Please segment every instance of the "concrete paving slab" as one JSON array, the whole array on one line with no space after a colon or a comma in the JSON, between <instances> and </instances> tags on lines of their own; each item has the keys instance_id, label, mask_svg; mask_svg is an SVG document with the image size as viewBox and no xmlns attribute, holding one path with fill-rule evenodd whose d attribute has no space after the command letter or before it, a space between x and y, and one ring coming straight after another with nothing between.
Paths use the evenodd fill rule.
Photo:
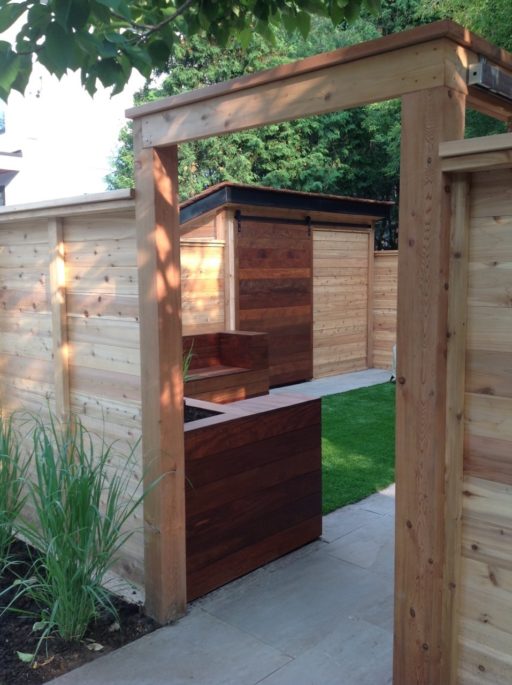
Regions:
<instances>
[{"instance_id":1,"label":"concrete paving slab","mask_svg":"<svg viewBox=\"0 0 512 685\"><path fill-rule=\"evenodd\" d=\"M368 497L352 506L379 514L385 514L394 516L395 510L395 484L392 484L385 489Z\"/></svg>"},{"instance_id":2,"label":"concrete paving slab","mask_svg":"<svg viewBox=\"0 0 512 685\"><path fill-rule=\"evenodd\" d=\"M394 544L394 519L390 516L380 516L378 520L373 521L371 525L361 527L336 540L328 546L329 554L342 560L363 568L372 570L378 573L389 573L392 568Z\"/></svg>"},{"instance_id":3,"label":"concrete paving slab","mask_svg":"<svg viewBox=\"0 0 512 685\"><path fill-rule=\"evenodd\" d=\"M358 607L355 614L358 618L362 619L387 631L391 636L393 632L394 602L393 579L390 579L389 593L384 595L378 600L372 602L365 607Z\"/></svg>"},{"instance_id":4,"label":"concrete paving slab","mask_svg":"<svg viewBox=\"0 0 512 685\"><path fill-rule=\"evenodd\" d=\"M364 509L356 505L349 505L331 513L323 518L323 526L322 539L330 543L362 527L370 525L384 515Z\"/></svg>"},{"instance_id":5,"label":"concrete paving slab","mask_svg":"<svg viewBox=\"0 0 512 685\"><path fill-rule=\"evenodd\" d=\"M392 680L392 634L388 631L370 624L358 618L347 617L336 629L318 644L264 679L261 685L326 685L330 684L351 685L389 685Z\"/></svg>"},{"instance_id":6,"label":"concrete paving slab","mask_svg":"<svg viewBox=\"0 0 512 685\"><path fill-rule=\"evenodd\" d=\"M56 685L191 685L254 685L290 661L289 657L252 636L217 619L195 606L189 614L176 625L163 628L132 643L107 656L86 665L52 681Z\"/></svg>"},{"instance_id":7,"label":"concrete paving slab","mask_svg":"<svg viewBox=\"0 0 512 685\"><path fill-rule=\"evenodd\" d=\"M354 565L338 559L329 554L329 544L324 549L301 559L287 568L259 575L259 582L247 587L245 592L232 594L229 585L200 601L201 607L217 618L270 644L286 654L296 657L319 642L360 606L365 606L378 601L389 592L389 582Z\"/></svg>"},{"instance_id":8,"label":"concrete paving slab","mask_svg":"<svg viewBox=\"0 0 512 685\"><path fill-rule=\"evenodd\" d=\"M280 388L275 388L270 391L271 394L290 393L295 393L312 397L319 397L344 392L362 387L367 387L378 384L389 382L390 378L390 371L377 369L368 369L361 371L348 373L317 379Z\"/></svg>"}]
</instances>

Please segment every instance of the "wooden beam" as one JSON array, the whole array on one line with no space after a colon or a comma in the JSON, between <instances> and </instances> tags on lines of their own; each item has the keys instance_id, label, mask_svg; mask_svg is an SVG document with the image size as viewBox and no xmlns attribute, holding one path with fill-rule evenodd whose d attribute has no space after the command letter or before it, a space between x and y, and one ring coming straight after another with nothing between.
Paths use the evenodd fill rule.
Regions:
<instances>
[{"instance_id":1,"label":"wooden beam","mask_svg":"<svg viewBox=\"0 0 512 685\"><path fill-rule=\"evenodd\" d=\"M442 173L438 150L440 142L464 137L465 95L444 87L439 88L407 95L402 102L402 130L398 296L397 362L396 515L394 679L395 685L447 685L450 681L450 664L443 656L452 652L454 614L445 610L450 604L452 578L445 578L447 555L454 554L453 543L445 516L446 497L451 488L445 479L447 396L446 387L449 277L450 185Z\"/></svg>"},{"instance_id":2,"label":"wooden beam","mask_svg":"<svg viewBox=\"0 0 512 685\"><path fill-rule=\"evenodd\" d=\"M506 101L499 97L484 91L474 86L469 86L468 93L467 106L488 116L508 123L512 118L512 103Z\"/></svg>"},{"instance_id":3,"label":"wooden beam","mask_svg":"<svg viewBox=\"0 0 512 685\"><path fill-rule=\"evenodd\" d=\"M0 207L0 223L4 222L23 221L30 219L46 217L64 217L82 214L89 214L95 212L119 211L121 209L133 209L134 190L125 189L107 192L60 199Z\"/></svg>"},{"instance_id":4,"label":"wooden beam","mask_svg":"<svg viewBox=\"0 0 512 685\"><path fill-rule=\"evenodd\" d=\"M430 88L447 83L467 90L462 73L465 68L465 53L457 52L455 44L444 38L409 47L400 48L386 54L386 60L380 54L362 58L356 61L328 66L305 75L301 73L278 81L264 82L251 88L224 93L206 100L193 101L171 109L145 114L141 118L144 147L168 145L308 116L345 109L398 97L407 93Z\"/></svg>"},{"instance_id":5,"label":"wooden beam","mask_svg":"<svg viewBox=\"0 0 512 685\"><path fill-rule=\"evenodd\" d=\"M49 218L48 223L49 267L49 278L52 324L52 336L55 408L56 414L60 419L65 421L69 416L70 408L69 383L69 354L67 324L66 295L65 253L62 222L59 218Z\"/></svg>"},{"instance_id":6,"label":"wooden beam","mask_svg":"<svg viewBox=\"0 0 512 685\"><path fill-rule=\"evenodd\" d=\"M385 62L389 52L441 39L447 39L459 46L484 57L506 69L512 70L512 54L495 46L461 26L449 20L441 20L405 31L313 56L266 70L170 97L128 109L125 115L129 118L137 118L203 101L210 101L216 97L230 94L298 76L305 77L314 72L339 64L346 64L373 56L379 56Z\"/></svg>"},{"instance_id":7,"label":"wooden beam","mask_svg":"<svg viewBox=\"0 0 512 685\"><path fill-rule=\"evenodd\" d=\"M508 151L512 150L512 133L505 133L503 134L497 134L493 135L446 142L440 144L439 149L439 155L444 160L453 157L459 157L465 155L472 155L483 152L487 152Z\"/></svg>"},{"instance_id":8,"label":"wooden beam","mask_svg":"<svg viewBox=\"0 0 512 685\"><path fill-rule=\"evenodd\" d=\"M374 323L374 278L375 246L375 224L372 224L372 228L369 232L368 237L368 263L367 308L367 367L372 369L374 365L373 361Z\"/></svg>"},{"instance_id":9,"label":"wooden beam","mask_svg":"<svg viewBox=\"0 0 512 685\"><path fill-rule=\"evenodd\" d=\"M183 615L186 609L185 497L181 304L177 147L155 150L142 148L140 127L137 121L134 126L135 168L137 188L136 209L139 284L143 456L146 487L158 480L144 501L146 611L159 622L166 623Z\"/></svg>"},{"instance_id":10,"label":"wooden beam","mask_svg":"<svg viewBox=\"0 0 512 685\"><path fill-rule=\"evenodd\" d=\"M477 171L481 169L490 169L504 168L512 166L512 133L497 135L444 143L440 147L440 153L443 171L450 172L462 172Z\"/></svg>"},{"instance_id":11,"label":"wooden beam","mask_svg":"<svg viewBox=\"0 0 512 685\"><path fill-rule=\"evenodd\" d=\"M441 624L451 628L451 634L442 655L441 671L444 675L446 685L456 685L458 672L458 645L459 631L458 608L460 596L463 478L464 421L466 341L470 206L470 176L459 174L453 177L451 185L452 207L449 254L447 345L446 394L445 510L444 523L446 530L443 577L446 590L442 595L443 601Z\"/></svg>"}]
</instances>

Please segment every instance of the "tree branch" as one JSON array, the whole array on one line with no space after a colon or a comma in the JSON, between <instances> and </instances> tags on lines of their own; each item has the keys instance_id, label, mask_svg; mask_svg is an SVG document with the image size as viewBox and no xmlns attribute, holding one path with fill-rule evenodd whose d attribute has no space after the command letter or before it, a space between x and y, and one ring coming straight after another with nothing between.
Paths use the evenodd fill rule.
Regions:
<instances>
[{"instance_id":1,"label":"tree branch","mask_svg":"<svg viewBox=\"0 0 512 685\"><path fill-rule=\"evenodd\" d=\"M139 41L147 40L151 35L158 32L167 25L171 23L180 16L193 4L195 0L186 0L174 13L157 24L153 25L143 24L127 20L126 18L113 10L111 10L111 15L124 22L128 22L132 28L142 32L139 38Z\"/></svg>"}]
</instances>

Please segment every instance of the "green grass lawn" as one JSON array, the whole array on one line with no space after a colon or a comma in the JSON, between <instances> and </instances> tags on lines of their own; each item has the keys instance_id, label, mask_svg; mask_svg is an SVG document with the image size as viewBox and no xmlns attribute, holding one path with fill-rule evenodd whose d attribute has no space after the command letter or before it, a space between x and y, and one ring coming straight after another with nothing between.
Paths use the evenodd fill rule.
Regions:
<instances>
[{"instance_id":1,"label":"green grass lawn","mask_svg":"<svg viewBox=\"0 0 512 685\"><path fill-rule=\"evenodd\" d=\"M395 448L395 387L391 382L322 398L322 451L323 473L323 510L324 514L350 503L356 502L393 482L394 478Z\"/></svg>"}]
</instances>

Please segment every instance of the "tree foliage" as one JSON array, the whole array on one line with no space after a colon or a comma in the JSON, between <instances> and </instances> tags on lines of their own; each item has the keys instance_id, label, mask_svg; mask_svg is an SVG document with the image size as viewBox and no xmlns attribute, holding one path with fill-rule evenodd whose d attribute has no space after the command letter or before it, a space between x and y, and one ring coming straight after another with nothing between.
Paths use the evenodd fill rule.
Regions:
<instances>
[{"instance_id":1,"label":"tree foliage","mask_svg":"<svg viewBox=\"0 0 512 685\"><path fill-rule=\"evenodd\" d=\"M290 34L297 31L305 37L309 34L312 16L327 16L335 26L344 20L354 20L362 9L378 10L379 0L3 0L0 4L0 35L15 25L16 36L13 44L6 40L0 41L0 97L5 99L12 89L24 92L35 60L60 78L67 70L80 71L83 84L90 93L94 93L98 82L119 92L126 83L133 67L148 77L153 69L164 69L170 57L175 55L183 41L193 36L224 48L234 37L244 46L248 46L255 34L273 42L276 28L282 27Z\"/></svg>"},{"instance_id":2,"label":"tree foliage","mask_svg":"<svg viewBox=\"0 0 512 685\"><path fill-rule=\"evenodd\" d=\"M451 18L495 44L508 50L512 50L512 5L510 0L423 0L419 16L423 13L430 14L435 13L442 17Z\"/></svg>"}]
</instances>

